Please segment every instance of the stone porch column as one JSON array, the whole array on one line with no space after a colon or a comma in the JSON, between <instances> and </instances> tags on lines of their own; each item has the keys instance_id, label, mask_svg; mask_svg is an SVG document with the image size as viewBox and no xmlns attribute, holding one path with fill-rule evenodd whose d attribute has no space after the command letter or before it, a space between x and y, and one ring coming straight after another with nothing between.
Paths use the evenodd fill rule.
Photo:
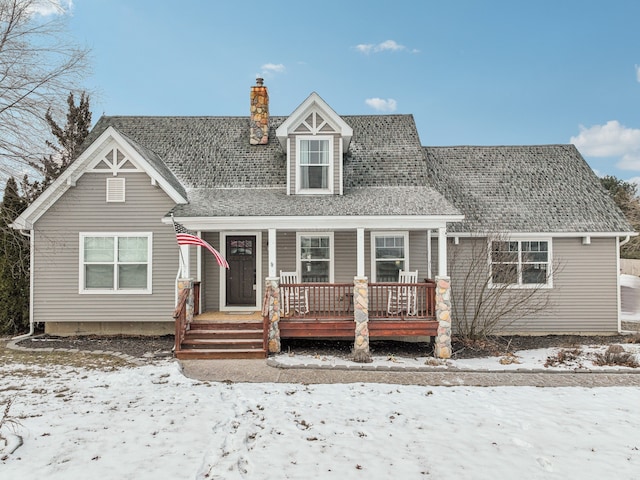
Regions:
<instances>
[{"instance_id":1,"label":"stone porch column","mask_svg":"<svg viewBox=\"0 0 640 480\"><path fill-rule=\"evenodd\" d=\"M177 284L178 288L178 297L184 289L189 291L186 304L186 320L187 324L191 323L193 319L194 313L194 290L193 288L194 280L190 278L186 279L179 279Z\"/></svg>"},{"instance_id":2,"label":"stone porch column","mask_svg":"<svg viewBox=\"0 0 640 480\"><path fill-rule=\"evenodd\" d=\"M449 276L436 276L435 302L436 304L436 318L439 323L436 338L434 352L435 357L445 359L450 358L452 353L451 338L451 321L451 284Z\"/></svg>"},{"instance_id":3,"label":"stone porch column","mask_svg":"<svg viewBox=\"0 0 640 480\"><path fill-rule=\"evenodd\" d=\"M360 363L370 363L372 360L369 348L368 313L368 281L367 277L354 277L354 296L353 300L354 304L355 340L353 354L353 361Z\"/></svg>"},{"instance_id":4,"label":"stone porch column","mask_svg":"<svg viewBox=\"0 0 640 480\"><path fill-rule=\"evenodd\" d=\"M268 348L268 353L279 353L281 350L281 346L279 325L280 315L280 300L279 277L267 277L265 281L265 293L268 298L266 305L268 312L263 312L263 314L268 313L269 317Z\"/></svg>"}]
</instances>

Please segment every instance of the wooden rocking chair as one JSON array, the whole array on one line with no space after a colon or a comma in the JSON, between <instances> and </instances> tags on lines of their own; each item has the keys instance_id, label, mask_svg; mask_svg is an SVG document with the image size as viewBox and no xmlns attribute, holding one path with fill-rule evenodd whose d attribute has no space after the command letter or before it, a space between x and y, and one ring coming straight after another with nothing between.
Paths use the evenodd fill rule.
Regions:
<instances>
[{"instance_id":1,"label":"wooden rocking chair","mask_svg":"<svg viewBox=\"0 0 640 480\"><path fill-rule=\"evenodd\" d=\"M387 313L391 315L398 315L404 312L408 315L412 316L417 314L417 288L403 284L417 283L418 275L418 270L414 271L400 271L398 281L399 285L396 287L390 287L388 295L388 304Z\"/></svg>"},{"instance_id":2,"label":"wooden rocking chair","mask_svg":"<svg viewBox=\"0 0 640 480\"><path fill-rule=\"evenodd\" d=\"M285 316L289 316L292 311L302 315L309 313L309 308L308 293L306 288L295 286L297 287L286 286L299 283L297 272L285 272L281 271L280 276L281 304Z\"/></svg>"}]
</instances>

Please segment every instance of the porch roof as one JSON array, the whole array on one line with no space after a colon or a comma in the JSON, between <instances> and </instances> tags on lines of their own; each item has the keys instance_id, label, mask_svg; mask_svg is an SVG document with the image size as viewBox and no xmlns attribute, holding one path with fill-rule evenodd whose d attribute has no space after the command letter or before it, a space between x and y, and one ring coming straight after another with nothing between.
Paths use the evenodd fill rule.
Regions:
<instances>
[{"instance_id":1,"label":"porch roof","mask_svg":"<svg viewBox=\"0 0 640 480\"><path fill-rule=\"evenodd\" d=\"M351 188L345 190L344 195L287 195L284 188L264 189L192 189L188 191L189 204L177 205L172 212L177 217L300 217L375 216L430 216L461 217L460 211L445 199L440 193L428 186L386 186L382 187Z\"/></svg>"}]
</instances>

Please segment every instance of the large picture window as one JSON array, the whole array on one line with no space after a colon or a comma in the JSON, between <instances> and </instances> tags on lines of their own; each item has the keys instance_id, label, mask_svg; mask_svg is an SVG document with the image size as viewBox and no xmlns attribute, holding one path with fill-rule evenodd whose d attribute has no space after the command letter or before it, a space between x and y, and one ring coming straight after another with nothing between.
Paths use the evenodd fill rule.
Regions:
<instances>
[{"instance_id":1,"label":"large picture window","mask_svg":"<svg viewBox=\"0 0 640 480\"><path fill-rule=\"evenodd\" d=\"M298 139L298 191L315 193L331 191L331 155L332 141L328 138L315 138L311 139Z\"/></svg>"},{"instance_id":2,"label":"large picture window","mask_svg":"<svg viewBox=\"0 0 640 480\"><path fill-rule=\"evenodd\" d=\"M372 269L374 282L397 282L399 278L399 272L407 269L408 262L407 258L408 248L408 234L404 232L392 232L390 233L372 233Z\"/></svg>"},{"instance_id":3,"label":"large picture window","mask_svg":"<svg viewBox=\"0 0 640 480\"><path fill-rule=\"evenodd\" d=\"M551 286L550 267L550 257L549 240L516 240L514 241L491 241L490 255L491 271L491 282L492 286L503 285L528 287L537 286Z\"/></svg>"},{"instance_id":4,"label":"large picture window","mask_svg":"<svg viewBox=\"0 0 640 480\"><path fill-rule=\"evenodd\" d=\"M80 233L80 293L151 293L151 255L152 233L120 233L116 234L98 233Z\"/></svg>"},{"instance_id":5,"label":"large picture window","mask_svg":"<svg viewBox=\"0 0 640 480\"><path fill-rule=\"evenodd\" d=\"M333 236L330 232L326 234L298 235L298 268L300 272L300 277L302 282L333 282Z\"/></svg>"}]
</instances>

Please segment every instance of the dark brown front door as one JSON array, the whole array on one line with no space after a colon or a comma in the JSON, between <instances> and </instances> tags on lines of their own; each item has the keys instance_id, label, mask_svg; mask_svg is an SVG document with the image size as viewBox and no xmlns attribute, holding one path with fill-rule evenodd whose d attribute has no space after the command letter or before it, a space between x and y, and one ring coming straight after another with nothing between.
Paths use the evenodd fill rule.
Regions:
<instances>
[{"instance_id":1,"label":"dark brown front door","mask_svg":"<svg viewBox=\"0 0 640 480\"><path fill-rule=\"evenodd\" d=\"M256 306L256 236L226 236L226 258L230 267L226 275L226 306Z\"/></svg>"}]
</instances>

